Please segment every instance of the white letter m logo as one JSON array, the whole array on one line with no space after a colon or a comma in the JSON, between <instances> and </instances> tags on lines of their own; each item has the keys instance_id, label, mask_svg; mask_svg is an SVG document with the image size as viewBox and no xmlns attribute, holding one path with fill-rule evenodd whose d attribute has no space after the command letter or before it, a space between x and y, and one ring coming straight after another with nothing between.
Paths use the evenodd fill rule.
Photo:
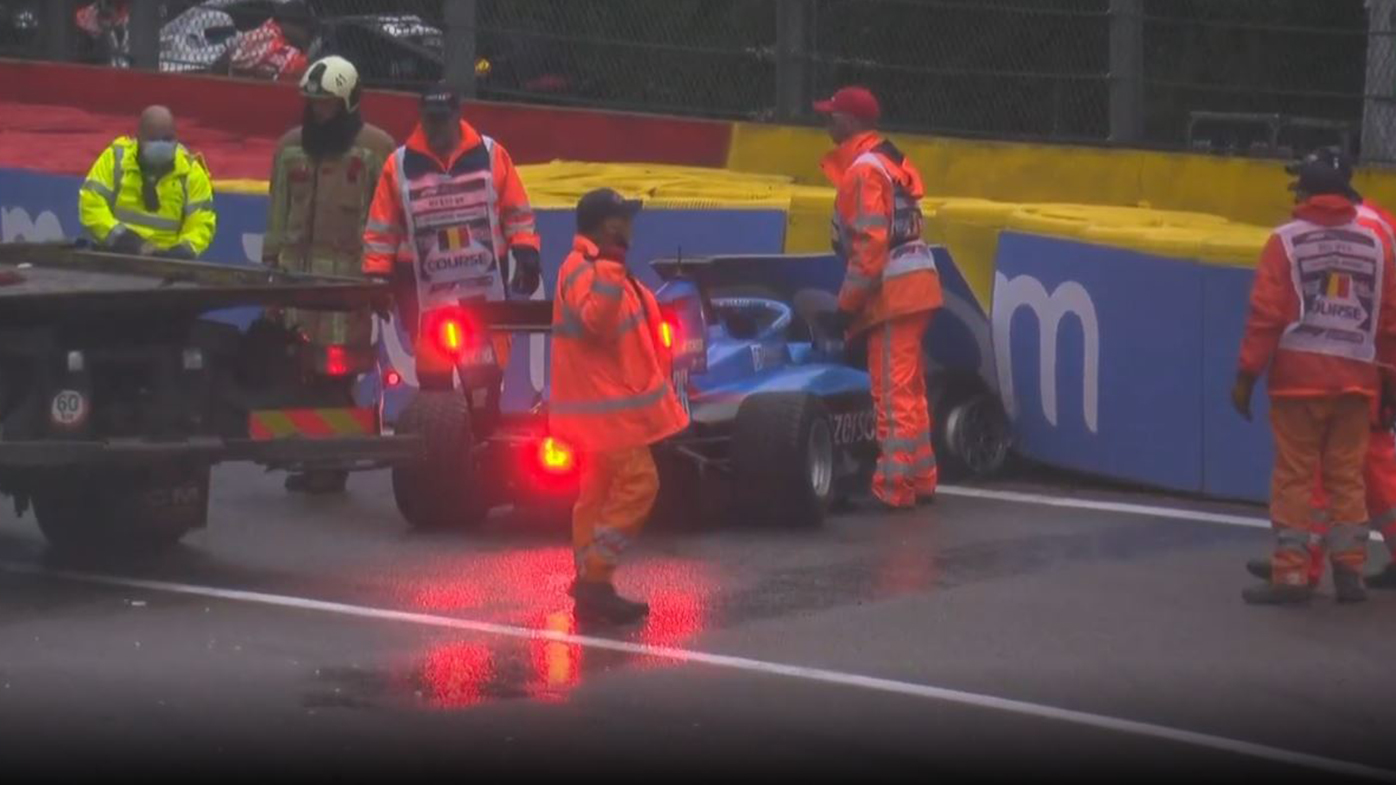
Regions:
<instances>
[{"instance_id":1,"label":"white letter m logo","mask_svg":"<svg viewBox=\"0 0 1396 785\"><path fill-rule=\"evenodd\" d=\"M1039 384L1043 415L1049 424L1056 426L1058 421L1057 394L1057 351L1060 323L1067 314L1073 314L1082 325L1084 357L1082 379L1083 420L1091 433L1098 431L1099 355L1099 331L1096 310L1089 294L1081 284L1073 281L1063 282L1049 295L1040 281L1028 275L1017 276L1010 280L1003 273L996 273L992 310L994 348L1003 404L1010 413L1017 414L1011 352L1011 327L1014 315L1020 308L1028 307L1039 322Z\"/></svg>"}]
</instances>

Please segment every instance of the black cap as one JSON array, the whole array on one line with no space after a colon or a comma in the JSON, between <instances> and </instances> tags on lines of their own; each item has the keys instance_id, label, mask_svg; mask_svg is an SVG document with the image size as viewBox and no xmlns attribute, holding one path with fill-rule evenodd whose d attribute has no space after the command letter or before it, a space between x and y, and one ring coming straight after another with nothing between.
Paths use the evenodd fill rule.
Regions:
<instances>
[{"instance_id":1,"label":"black cap","mask_svg":"<svg viewBox=\"0 0 1396 785\"><path fill-rule=\"evenodd\" d=\"M446 83L439 83L430 87L421 95L420 104L420 110L423 114L443 116L459 115L461 107L461 98L459 92Z\"/></svg>"},{"instance_id":2,"label":"black cap","mask_svg":"<svg viewBox=\"0 0 1396 785\"><path fill-rule=\"evenodd\" d=\"M609 218L618 217L632 217L641 210L642 202L637 199L627 199L611 188L601 188L589 192L582 196L577 205L576 212L577 232L586 233L593 231Z\"/></svg>"},{"instance_id":3,"label":"black cap","mask_svg":"<svg viewBox=\"0 0 1396 785\"><path fill-rule=\"evenodd\" d=\"M1301 159L1286 166L1286 172L1298 178L1290 184L1290 189L1311 195L1336 194L1345 196L1355 201L1361 201L1361 195L1352 187L1353 165L1351 159L1341 148L1329 146L1315 149Z\"/></svg>"}]
</instances>

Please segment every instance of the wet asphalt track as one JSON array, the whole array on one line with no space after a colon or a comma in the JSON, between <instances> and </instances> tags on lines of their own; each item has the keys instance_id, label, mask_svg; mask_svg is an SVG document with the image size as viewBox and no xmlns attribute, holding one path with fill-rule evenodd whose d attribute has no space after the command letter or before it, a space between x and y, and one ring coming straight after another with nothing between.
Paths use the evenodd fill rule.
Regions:
<instances>
[{"instance_id":1,"label":"wet asphalt track","mask_svg":"<svg viewBox=\"0 0 1396 785\"><path fill-rule=\"evenodd\" d=\"M1396 770L1396 595L1378 595L1365 607L1338 607L1329 589L1307 609L1249 608L1240 602L1244 560L1269 545L1266 531L1237 525L951 495L914 513L888 516L854 509L817 532L715 525L693 529L653 528L622 573L621 588L653 602L652 618L634 629L576 629L566 593L572 562L563 531L506 515L473 533L418 534L400 522L383 473L355 476L344 498L288 498L276 476L245 466L216 471L211 526L160 557L73 563L48 556L32 520L0 514L0 771L103 776L134 765L145 773L265 772L434 774L729 771L984 776L1122 774L1304 776L1347 764ZM1256 516L1257 510L1007 483L994 488Z\"/></svg>"}]
</instances>

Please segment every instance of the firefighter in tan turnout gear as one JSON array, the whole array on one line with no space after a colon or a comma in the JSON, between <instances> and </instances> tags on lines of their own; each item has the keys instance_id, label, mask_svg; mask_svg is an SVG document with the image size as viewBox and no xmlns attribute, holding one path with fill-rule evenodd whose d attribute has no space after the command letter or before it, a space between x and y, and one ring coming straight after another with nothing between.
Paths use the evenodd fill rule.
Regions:
<instances>
[{"instance_id":1,"label":"firefighter in tan turnout gear","mask_svg":"<svg viewBox=\"0 0 1396 785\"><path fill-rule=\"evenodd\" d=\"M329 56L311 64L300 83L305 100L303 124L287 132L278 143L271 174L269 219L262 253L265 264L285 271L355 277L362 276L363 229L382 168L396 145L386 132L363 121L358 107L361 93L356 68L343 57ZM286 311L283 319L315 346L343 346L349 354L371 353L371 313ZM289 475L285 486L292 491L320 493L343 491L348 474L338 471L313 471Z\"/></svg>"}]
</instances>

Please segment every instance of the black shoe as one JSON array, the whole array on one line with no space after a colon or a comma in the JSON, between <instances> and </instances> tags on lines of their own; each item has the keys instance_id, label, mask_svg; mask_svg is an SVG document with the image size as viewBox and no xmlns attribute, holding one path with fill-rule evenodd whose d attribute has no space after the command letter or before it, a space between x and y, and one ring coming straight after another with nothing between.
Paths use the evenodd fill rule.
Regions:
<instances>
[{"instance_id":1,"label":"black shoe","mask_svg":"<svg viewBox=\"0 0 1396 785\"><path fill-rule=\"evenodd\" d=\"M1271 561L1267 558L1263 559L1249 559L1246 564L1246 571L1251 575L1264 581L1269 582L1271 578L1273 570Z\"/></svg>"},{"instance_id":2,"label":"black shoe","mask_svg":"<svg viewBox=\"0 0 1396 785\"><path fill-rule=\"evenodd\" d=\"M1396 589L1396 563L1389 564L1380 572L1368 577L1365 582L1367 587L1372 589L1389 590Z\"/></svg>"},{"instance_id":3,"label":"black shoe","mask_svg":"<svg viewBox=\"0 0 1396 785\"><path fill-rule=\"evenodd\" d=\"M341 493L346 490L348 473L341 471L330 471L320 470L301 473L294 473L287 476L284 485L287 492L315 495Z\"/></svg>"},{"instance_id":4,"label":"black shoe","mask_svg":"<svg viewBox=\"0 0 1396 785\"><path fill-rule=\"evenodd\" d=\"M918 506L927 505L933 505L936 500L936 496L935 492L930 494L918 494L916 498L916 503Z\"/></svg>"},{"instance_id":5,"label":"black shoe","mask_svg":"<svg viewBox=\"0 0 1396 785\"><path fill-rule=\"evenodd\" d=\"M649 606L645 603L628 600L619 596L612 584L586 581L578 581L573 588L575 616L579 622L604 622L612 624L625 624L637 621L649 614Z\"/></svg>"},{"instance_id":6,"label":"black shoe","mask_svg":"<svg viewBox=\"0 0 1396 785\"><path fill-rule=\"evenodd\" d=\"M1308 602L1312 598L1313 590L1308 586L1266 583L1244 589L1242 595L1244 601L1249 604L1258 605L1274 605L1297 604Z\"/></svg>"},{"instance_id":7,"label":"black shoe","mask_svg":"<svg viewBox=\"0 0 1396 785\"><path fill-rule=\"evenodd\" d=\"M1272 564L1269 559L1251 559L1246 564L1246 571L1251 575L1265 581L1270 582L1273 570ZM1310 588L1317 588L1321 579L1312 577L1309 582Z\"/></svg>"},{"instance_id":8,"label":"black shoe","mask_svg":"<svg viewBox=\"0 0 1396 785\"><path fill-rule=\"evenodd\" d=\"M1335 567L1333 575L1336 601L1343 604L1365 602L1368 598L1368 594L1363 582L1363 578L1360 573L1344 568Z\"/></svg>"}]
</instances>

